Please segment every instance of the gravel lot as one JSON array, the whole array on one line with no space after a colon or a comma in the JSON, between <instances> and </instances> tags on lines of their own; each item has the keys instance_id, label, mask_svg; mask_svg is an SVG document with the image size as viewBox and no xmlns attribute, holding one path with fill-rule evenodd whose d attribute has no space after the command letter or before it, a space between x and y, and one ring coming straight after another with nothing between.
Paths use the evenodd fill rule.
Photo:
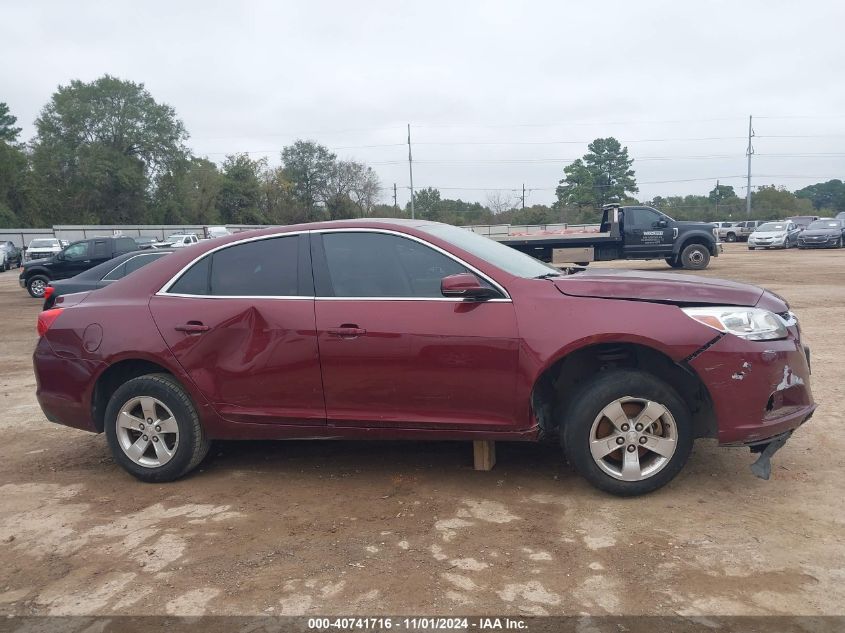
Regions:
<instances>
[{"instance_id":1,"label":"gravel lot","mask_svg":"<svg viewBox=\"0 0 845 633\"><path fill-rule=\"evenodd\" d=\"M57 614L581 614L845 614L845 510L842 484L845 426L841 404L845 398L845 251L752 252L735 243L702 274L756 283L784 295L798 314L813 353L813 389L820 409L775 458L772 479L766 483L749 474L752 457L745 449L722 449L700 440L685 471L667 488L644 498L616 499L595 491L568 469L555 446L499 444L497 468L486 473L473 472L470 443L394 443L358 442L218 443L198 473L174 484L156 485L138 483L113 464L103 437L47 423L35 401L31 359L39 304L17 285L17 272L0 273L0 434L0 615ZM664 262L620 262L610 266L666 271Z\"/></svg>"}]
</instances>

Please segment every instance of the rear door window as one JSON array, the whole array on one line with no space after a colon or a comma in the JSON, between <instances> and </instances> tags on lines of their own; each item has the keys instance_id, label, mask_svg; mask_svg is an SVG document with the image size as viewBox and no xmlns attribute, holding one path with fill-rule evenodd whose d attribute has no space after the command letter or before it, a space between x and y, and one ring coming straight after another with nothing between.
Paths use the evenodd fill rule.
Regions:
<instances>
[{"instance_id":1,"label":"rear door window","mask_svg":"<svg viewBox=\"0 0 845 633\"><path fill-rule=\"evenodd\" d=\"M222 249L204 257L185 272L171 287L168 292L174 294L224 296L275 297L295 296L299 294L298 282L299 236L295 235L254 241L235 245Z\"/></svg>"}]
</instances>

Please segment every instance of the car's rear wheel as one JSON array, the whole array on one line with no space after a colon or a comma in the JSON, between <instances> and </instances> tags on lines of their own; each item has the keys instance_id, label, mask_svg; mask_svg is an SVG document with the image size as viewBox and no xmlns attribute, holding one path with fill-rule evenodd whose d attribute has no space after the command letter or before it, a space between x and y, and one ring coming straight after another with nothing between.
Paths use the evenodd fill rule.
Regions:
<instances>
[{"instance_id":1,"label":"car's rear wheel","mask_svg":"<svg viewBox=\"0 0 845 633\"><path fill-rule=\"evenodd\" d=\"M210 442L201 425L195 408L188 395L173 377L167 374L151 374L131 379L119 387L109 400L105 415L105 432L115 460L127 471L140 480L150 482L162 482L175 480L189 472L201 462L209 450Z\"/></svg>"},{"instance_id":2,"label":"car's rear wheel","mask_svg":"<svg viewBox=\"0 0 845 633\"><path fill-rule=\"evenodd\" d=\"M694 270L700 270L704 269L708 266L710 259L710 253L707 247L701 244L690 244L683 249L679 258L683 268Z\"/></svg>"},{"instance_id":3,"label":"car's rear wheel","mask_svg":"<svg viewBox=\"0 0 845 633\"><path fill-rule=\"evenodd\" d=\"M34 275L27 280L26 285L29 294L34 298L42 298L49 281L46 276L38 275Z\"/></svg>"},{"instance_id":4,"label":"car's rear wheel","mask_svg":"<svg viewBox=\"0 0 845 633\"><path fill-rule=\"evenodd\" d=\"M595 487L618 496L632 496L652 492L672 480L681 470L689 457L693 441L691 417L688 408L672 387L649 373L628 369L607 371L583 385L571 399L562 419L562 439L565 455L570 464Z\"/></svg>"}]
</instances>

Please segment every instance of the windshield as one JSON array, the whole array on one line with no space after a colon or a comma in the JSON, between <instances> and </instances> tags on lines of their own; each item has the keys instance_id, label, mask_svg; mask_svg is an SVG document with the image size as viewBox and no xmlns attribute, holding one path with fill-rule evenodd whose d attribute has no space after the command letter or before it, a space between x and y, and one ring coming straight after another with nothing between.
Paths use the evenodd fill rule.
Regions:
<instances>
[{"instance_id":1,"label":"windshield","mask_svg":"<svg viewBox=\"0 0 845 633\"><path fill-rule=\"evenodd\" d=\"M755 229L760 232L769 232L786 231L786 224L782 223L766 223Z\"/></svg>"},{"instance_id":2,"label":"windshield","mask_svg":"<svg viewBox=\"0 0 845 633\"><path fill-rule=\"evenodd\" d=\"M839 228L843 225L838 221L824 220L820 220L812 222L808 225L807 229L827 229L829 228L834 229Z\"/></svg>"},{"instance_id":3,"label":"windshield","mask_svg":"<svg viewBox=\"0 0 845 633\"><path fill-rule=\"evenodd\" d=\"M466 229L444 224L435 224L418 227L423 231L440 238L478 257L515 276L526 278L532 278L549 275L558 275L562 274L559 270L523 253Z\"/></svg>"},{"instance_id":4,"label":"windshield","mask_svg":"<svg viewBox=\"0 0 845 633\"><path fill-rule=\"evenodd\" d=\"M53 239L34 239L30 244L30 248L49 248L56 247L59 245L57 240Z\"/></svg>"}]
</instances>

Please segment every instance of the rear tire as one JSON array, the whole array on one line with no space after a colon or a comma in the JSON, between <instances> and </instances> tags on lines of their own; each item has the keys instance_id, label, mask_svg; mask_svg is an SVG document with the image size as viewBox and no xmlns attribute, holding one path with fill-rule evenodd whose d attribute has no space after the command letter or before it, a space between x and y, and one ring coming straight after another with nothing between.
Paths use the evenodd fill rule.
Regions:
<instances>
[{"instance_id":1,"label":"rear tire","mask_svg":"<svg viewBox=\"0 0 845 633\"><path fill-rule=\"evenodd\" d=\"M118 388L110 398L105 414L105 433L115 461L136 478L146 482L166 482L176 480L195 468L208 453L210 442L201 425L194 405L183 387L170 374L149 374L129 380Z\"/></svg>"},{"instance_id":2,"label":"rear tire","mask_svg":"<svg viewBox=\"0 0 845 633\"><path fill-rule=\"evenodd\" d=\"M710 257L709 249L704 245L696 243L687 246L682 250L679 259L683 268L693 270L703 270L709 265Z\"/></svg>"},{"instance_id":3,"label":"rear tire","mask_svg":"<svg viewBox=\"0 0 845 633\"><path fill-rule=\"evenodd\" d=\"M693 441L691 417L687 406L671 386L647 372L628 369L606 371L582 385L572 396L561 420L563 450L567 460L590 484L603 491L620 496L633 496L649 493L667 484L681 471L691 452ZM642 422L644 426L638 429L636 425Z\"/></svg>"}]
</instances>

